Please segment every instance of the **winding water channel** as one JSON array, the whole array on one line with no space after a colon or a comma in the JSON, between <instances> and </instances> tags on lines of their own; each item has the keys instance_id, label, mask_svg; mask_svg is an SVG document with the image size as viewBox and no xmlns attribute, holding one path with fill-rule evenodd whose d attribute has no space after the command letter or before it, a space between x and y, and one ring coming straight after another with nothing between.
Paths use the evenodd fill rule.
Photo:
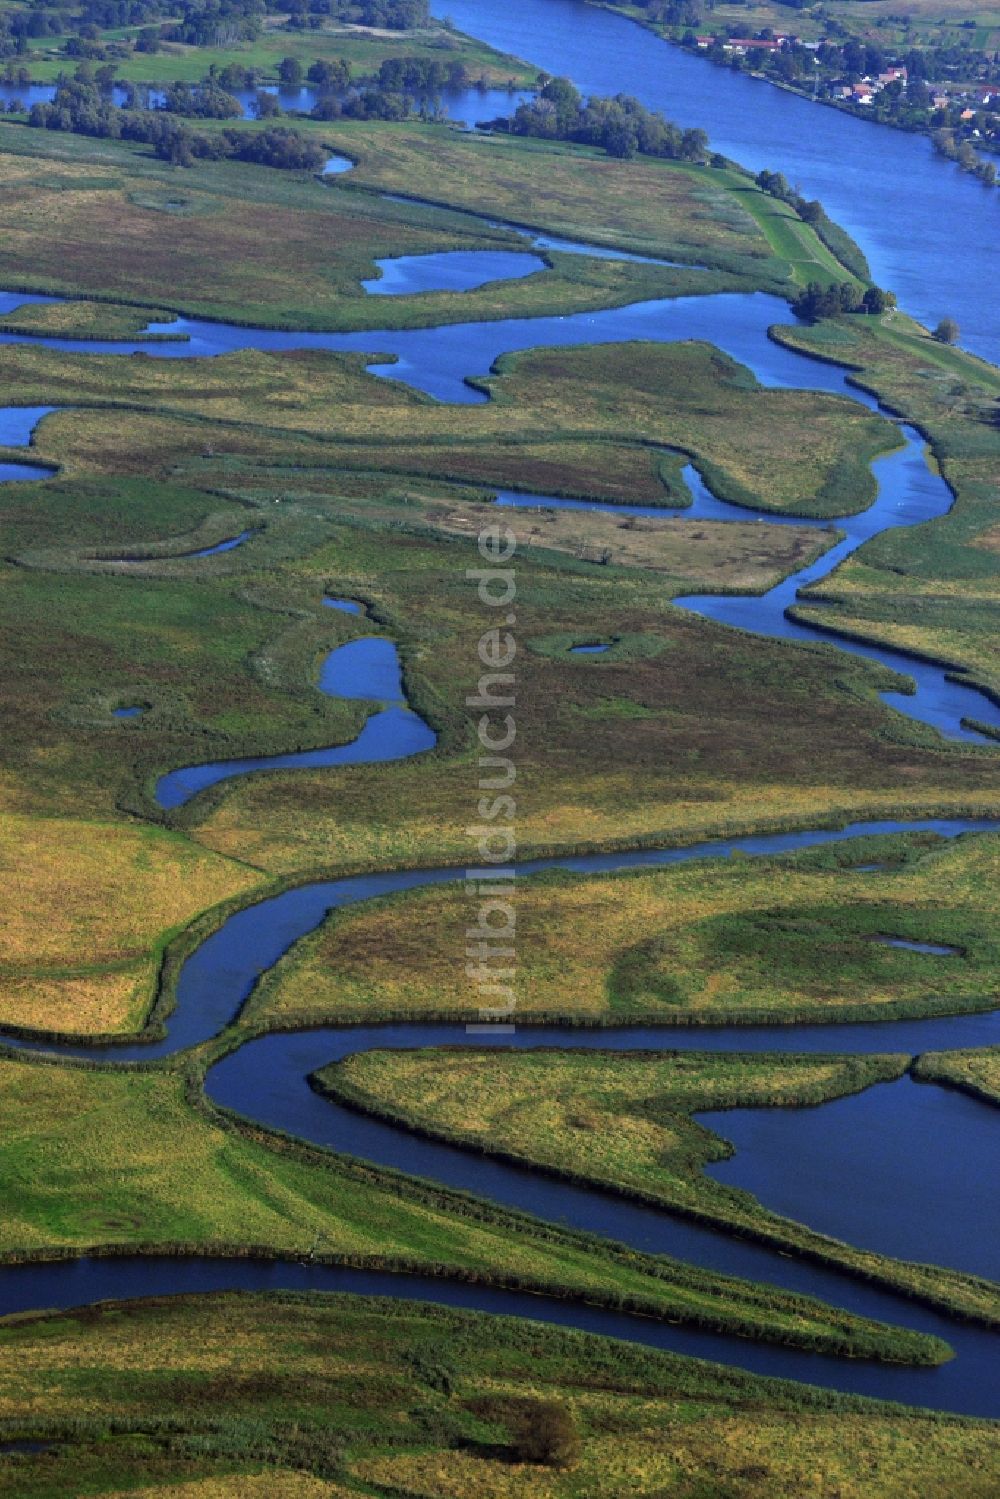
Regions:
<instances>
[{"instance_id":1,"label":"winding water channel","mask_svg":"<svg viewBox=\"0 0 1000 1499\"><path fill-rule=\"evenodd\" d=\"M749 368L764 387L825 390L878 410L876 399L850 384L845 371L782 346L767 336L769 327L794 322L784 301L757 293L653 300L595 313L344 334L266 330L183 318L149 326L149 333L181 333L181 338L161 342L46 339L0 332L0 342L27 342L74 352L126 355L140 350L155 358L206 358L249 347L275 351L303 347L368 353L377 348L395 356L393 363L370 363L370 373L403 381L442 401L477 404L489 398L469 380L487 373L501 354L541 346L572 346L644 339L660 343L695 338L712 343ZM833 629L787 616L801 589L819 581L862 543L885 530L929 521L947 513L954 500L942 478L927 466L922 439L912 427L898 422L901 448L875 461L878 498L866 511L834 521L844 536L813 563L788 577L763 596L691 595L677 603L715 621L785 640L837 640ZM964 720L1000 729L1000 707L971 687L953 679L945 667L888 648L852 643L851 651L911 679L914 692L886 691L882 698L905 715L930 724L950 738L978 741L986 738ZM758 520L828 527L832 522L778 516L726 503L711 495L693 468L685 471L693 504L681 513L698 520ZM669 509L613 507L616 513L671 514ZM243 536L204 550L206 555L247 539ZM285 760L284 765L332 763L336 760ZM552 503L543 496L524 496L524 504Z\"/></svg>"},{"instance_id":2,"label":"winding water channel","mask_svg":"<svg viewBox=\"0 0 1000 1499\"><path fill-rule=\"evenodd\" d=\"M462 1026L420 1025L322 1027L303 1033L267 1035L246 1043L217 1063L208 1074L207 1091L215 1102L318 1144L435 1179L498 1202L657 1253L673 1254L722 1273L746 1276L944 1338L960 1357L936 1369L910 1369L842 1360L512 1292L319 1265L130 1257L14 1267L0 1272L0 1308L7 1312L34 1306L68 1306L104 1297L237 1287L334 1289L428 1299L481 1310L526 1315L725 1361L745 1368L970 1413L996 1412L986 1373L995 1352L995 1338L841 1274L620 1199L418 1138L321 1098L309 1085L309 1076L322 1066L373 1046L415 1047L468 1041ZM234 914L185 961L179 975L176 1006L158 1043L44 1048L108 1063L150 1061L175 1055L215 1036L233 1022L258 980L294 942L316 928L329 912L389 893L456 879L454 868L387 873L320 882L288 891ZM658 1049L898 1052L990 1043L1000 1037L1000 1014L995 1012L919 1021L833 1026L576 1029L531 1027L503 1037L504 1044L622 1050ZM730 853L771 854L909 826L952 836L994 826L990 821L869 822L844 829L767 835L685 848L543 860L521 866L523 874L555 866L591 873L625 867L652 867ZM379 637L362 637L330 653L321 678L322 689L348 697L383 699L402 691L393 644ZM974 1182L978 1159L960 1125L969 1101L933 1088L945 1117L937 1119L955 1143L951 1192L959 1201ZM331 598L323 602L346 612L360 612L355 601ZM985 1229L979 1211L975 1218L969 1232ZM8 1044L26 1050L32 1043L13 1039Z\"/></svg>"},{"instance_id":3,"label":"winding water channel","mask_svg":"<svg viewBox=\"0 0 1000 1499\"><path fill-rule=\"evenodd\" d=\"M0 1312L77 1304L104 1297L229 1288L337 1289L429 1300L553 1321L836 1388L976 1414L999 1413L991 1381L997 1338L846 1275L628 1201L427 1140L332 1103L309 1087L316 1069L371 1046L416 1047L468 1041L459 1025L334 1026L260 1037L227 1054L207 1075L207 1092L216 1103L327 1147L429 1177L518 1209L707 1267L818 1296L834 1305L943 1337L959 1356L934 1370L846 1361L500 1289L312 1264L130 1257L7 1267L0 1272ZM885 1223L863 1210L902 1163L916 1109L932 1098L930 1133L952 1143L946 1171L950 1224L923 1237L920 1210L905 1213L886 1252L996 1273L983 1206L974 1197L984 1108L954 1093L907 1079L811 1110L736 1110L711 1123L738 1143L737 1155L712 1173L758 1191L765 1203L860 1244L882 1235ZM0 336L80 352L195 358L241 348L330 348L391 353L397 363L372 365L373 373L403 380L444 401L484 400L466 377L485 374L500 353L540 345L702 337L750 367L764 385L825 389L874 405L837 370L781 348L765 336L768 325L790 321L786 305L761 295L655 301L604 313L350 335L279 333L182 319L148 330L184 334L184 343L109 343ZM454 869L422 869L318 882L285 892L233 915L184 962L164 1039L147 1044L43 1048L112 1064L167 1058L215 1036L232 1024L260 976L331 911L379 896L456 879ZM822 639L913 677L914 694L882 694L894 706L955 739L985 739L962 720L1000 726L1000 710L938 668L894 652L852 645L786 616L799 588L822 577L864 540L891 526L918 524L948 511L952 496L925 462L919 435L900 424L902 448L875 463L879 499L867 512L836 522L844 536L817 561L760 598L689 597L678 602L712 619L793 641ZM503 1045L606 1049L906 1052L991 1044L1000 1039L1000 1012L921 1020L828 1026L578 1029L530 1026L502 1036ZM405 705L393 642L368 635L330 652L318 686L328 694L380 703L353 744L321 751L181 768L162 777L156 791L162 806L175 807L222 778L298 764L366 763L430 749L434 732ZM515 0L501 15L478 0L448 1L449 12L465 28L485 37L531 20L514 47L600 91L615 92L622 80L641 93L652 63L623 64L620 38L636 36L646 54L660 45L619 18L563 0ZM765 835L683 848L536 861L521 872L557 867L589 872L662 865L730 853L774 854L868 833L928 828L948 837L995 827L988 819L862 823L845 829ZM830 1147L825 1210L806 1170L836 1109L852 1120L840 1145L884 1130L885 1159L865 1179L866 1159L851 1167ZM689 467L690 518L745 521L756 513L716 500ZM0 440L22 445L51 408L0 413ZM746 159L745 141L727 141L704 111L688 120L682 100L645 97L686 123L707 123L719 145ZM570 21L585 39L593 75L580 75L572 53L550 60ZM666 47L665 57L698 69L698 83L710 97L715 74ZM504 492L500 503L571 503ZM610 25L615 41L601 64L595 56ZM356 601L330 598L325 605L360 614ZM0 299L0 313L31 299L11 294ZM821 192L829 207L849 222L834 193ZM671 513L642 507L611 507L614 513ZM42 1043L10 1038L8 1045L22 1050ZM597 657L566 669L601 669ZM766 164L789 169L777 149ZM793 1167L779 1183L773 1162ZM926 144L883 134L913 150Z\"/></svg>"},{"instance_id":4,"label":"winding water channel","mask_svg":"<svg viewBox=\"0 0 1000 1499\"><path fill-rule=\"evenodd\" d=\"M378 702L387 705L367 718L359 736L349 743L313 750L198 764L161 775L156 786L156 801L164 809L178 808L208 786L246 773L392 761L428 751L438 740L435 731L406 705L396 649L392 641L379 637L361 637L334 649L321 667L319 688L324 694L345 699ZM332 607L342 608L351 601L323 600Z\"/></svg>"},{"instance_id":5,"label":"winding water channel","mask_svg":"<svg viewBox=\"0 0 1000 1499\"><path fill-rule=\"evenodd\" d=\"M331 1102L311 1089L308 1076L323 1066L374 1046L411 1047L469 1042L464 1026L425 1024L323 1027L300 1033L266 1035L238 1047L209 1071L206 1087L214 1102L323 1146L422 1175L516 1208L653 1252L672 1254L721 1273L745 1276L821 1297L832 1304L945 1338L959 1357L935 1369L912 1369L843 1360L500 1290L315 1265L130 1258L9 1267L0 1272L0 1308L7 1312L33 1306L67 1306L100 1297L231 1287L343 1289L419 1298L540 1318L836 1388L976 1414L996 1414L997 1404L988 1376L996 1351L995 1334L960 1323L831 1269L813 1265L601 1191L581 1188L414 1136ZM165 1038L151 1044L45 1047L64 1055L117 1063L167 1058L215 1036L233 1020L259 979L295 941L316 928L329 912L389 893L454 880L457 871L441 867L323 881L288 891L235 914L184 962ZM583 1029L528 1027L501 1038L503 1045L593 1049L896 1052L989 1044L1000 1038L1000 1014L994 1012L928 1020L846 1025ZM987 820L928 820L920 823L876 822L827 831L768 835L686 848L536 861L521 867L523 874L555 866L585 872L664 865L732 852L772 853L906 827L953 835L995 826ZM979 1162L962 1148L961 1098L936 1088L955 1144L956 1195L971 1181ZM863 1187L863 1161L852 1177L852 1192ZM782 1148L794 1151L794 1130ZM10 1040L20 1050L32 1043Z\"/></svg>"}]
</instances>

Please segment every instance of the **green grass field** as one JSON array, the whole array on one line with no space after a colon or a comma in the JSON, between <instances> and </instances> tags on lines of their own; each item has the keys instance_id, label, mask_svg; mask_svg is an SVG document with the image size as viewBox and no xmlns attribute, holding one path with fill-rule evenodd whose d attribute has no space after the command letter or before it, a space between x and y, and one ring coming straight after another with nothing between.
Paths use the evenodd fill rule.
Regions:
<instances>
[{"instance_id":1,"label":"green grass field","mask_svg":"<svg viewBox=\"0 0 1000 1499\"><path fill-rule=\"evenodd\" d=\"M523 1022L716 1024L886 1019L989 1008L997 1003L997 837L988 833L952 841L931 837L851 839L830 849L770 858L724 858L659 869L587 876L556 872L522 879L517 897L519 1015ZM248 1019L300 1023L302 1019L472 1017L478 1000L461 964L471 897L461 881L390 897L333 915L282 960L251 1003ZM889 946L879 936L952 945L955 954L940 957ZM871 873L858 867L885 860L888 866ZM420 943L420 933L434 931L434 944Z\"/></svg>"},{"instance_id":2,"label":"green grass field","mask_svg":"<svg viewBox=\"0 0 1000 1499\"><path fill-rule=\"evenodd\" d=\"M540 351L503 361L486 405L442 408L403 387L365 375L359 356L238 353L206 364L88 356L10 344L0 350L6 390L20 402L64 405L38 427L32 454L61 466L56 480L3 490L4 638L19 669L4 678L8 724L1 770L10 814L44 816L55 847L63 820L150 812L154 776L180 763L344 742L357 734L367 709L321 696L314 688L319 660L360 626L321 607L325 589L361 593L403 649L409 694L442 735L438 751L408 766L293 775L231 784L201 799L180 818L213 853L269 873L465 857L470 715L463 702L474 679L482 610L465 577L491 483L677 502L681 454L692 453L718 492L738 501L824 513L865 492L868 454L895 439L890 425L833 396L757 389L744 370L701 344ZM520 812L525 843L539 847L677 837L870 810L963 807L988 794L994 775L989 754L973 747L940 752L930 732L890 717L872 694L882 675L830 648L775 647L678 614L668 600L679 591L766 588L830 538L789 528L560 514L552 524L524 511L514 519L521 545L520 713L527 728ZM31 1026L80 1007L78 1028L91 1031L135 1023L150 984L117 978L118 998L80 1001L80 970L106 962L86 923L73 933L71 1002L33 989L20 966L5 1017ZM179 555L250 528L257 534L239 551L196 561ZM600 661L572 660L567 647L594 632L619 643ZM35 870L11 844L26 909L39 894ZM148 706L141 721L115 721L112 709L132 701ZM821 771L808 750L821 723L828 751ZM798 435L807 424L815 437L804 457Z\"/></svg>"},{"instance_id":3,"label":"green grass field","mask_svg":"<svg viewBox=\"0 0 1000 1499\"><path fill-rule=\"evenodd\" d=\"M746 368L704 343L624 343L538 350L500 357L491 375L476 378L492 399L474 406L433 402L412 388L365 374L363 356L299 350L277 355L247 349L203 362L135 359L69 353L22 345L0 345L0 370L8 393L27 405L43 392L74 409L48 418L35 437L37 455L78 473L135 471L167 478L169 463L231 450L293 463L376 469L499 483L517 460L497 457L498 449L568 443L583 449L596 480L601 478L606 444L614 460L623 446L646 450L648 465L690 454L718 497L765 510L824 518L865 508L875 497L870 458L899 445L895 427L843 398L818 392L763 389ZM137 411L157 416L165 432L169 417L179 417L174 455L164 451L164 441L121 452L120 423ZM686 499L674 478L663 502ZM812 435L807 452L798 440L805 425ZM330 409L338 412L331 432Z\"/></svg>"},{"instance_id":4,"label":"green grass field","mask_svg":"<svg viewBox=\"0 0 1000 1499\"><path fill-rule=\"evenodd\" d=\"M720 498L822 521L870 503L870 460L898 440L889 422L835 396L759 388L745 369L703 343L534 349L481 373L490 401L451 407L365 373L362 355L245 353L188 363L0 344L4 405L58 405L17 456L53 464L52 480L0 487L0 862L6 882L0 1025L89 1037L155 1027L170 1009L179 961L233 909L319 875L468 861L479 774L474 707L481 634L494 622L467 575L497 487L676 506L689 460ZM997 1483L985 1427L841 1398L529 1324L351 1298L226 1296L15 1319L0 1324L0 1495L135 1494L175 1499L619 1499L814 1499L986 1499ZM66 294L68 303L14 310L0 330L123 339L170 311L273 327L356 330L587 312L653 298L758 290L791 298L803 282L847 277L812 229L734 170L611 157L558 142L467 135L438 124L301 121L300 129L357 165L330 180L227 161L173 169L139 145L40 131L0 120L0 286ZM277 1135L218 1111L203 1097L202 1069L254 1030L479 1013L464 972L468 901L456 883L343 912L289 951L220 1040L169 1063L118 1069L0 1054L0 1260L161 1251L324 1260L508 1286L827 1353L930 1364L949 1356L943 1343L787 1293L639 1252ZM523 510L515 515L518 853L620 848L879 817L990 813L1000 770L990 746L954 744L883 706L876 693L902 681L827 644L781 644L711 624L671 604L687 591L763 591L833 541L833 530ZM996 837L913 836L851 842L784 858L722 860L597 878L549 874L520 886L522 1020L856 1020L982 1010L996 1004ZM996 1315L995 1288L968 1275L893 1261L825 1239L703 1176L726 1147L690 1119L699 1107L834 1098L903 1072L912 1058L374 1053L324 1073L325 1084L366 1108L758 1238L984 1323ZM843 363L925 431L958 503L945 520L872 542L800 606L854 630L956 662L993 684L999 374L896 319L844 319L780 336ZM371 709L317 692L319 665L336 645L375 632L398 643L408 698L439 734L435 750L403 763L258 776L225 783L166 818L151 796L158 774L194 762L347 743ZM370 300L359 286L383 256L525 245L489 216L684 263L670 268L551 253L545 272L472 292ZM286 31L272 19L259 44L218 58L274 69L279 57L349 56L357 76L398 52L461 56L493 83L534 71L436 28L416 36ZM913 1073L996 1098L994 1054L923 1056ZM523 1440L549 1401L572 1449L564 1466L527 1461ZM128 58L126 77L201 77L209 55L184 49ZM182 555L246 530L246 546L208 559ZM30 51L34 77L60 65L50 37ZM942 957L886 946L886 936L948 944ZM325 593L363 600L366 617L326 610ZM54 1441L40 1453L4 1450L22 1436ZM572 645L608 640L606 656L574 657Z\"/></svg>"},{"instance_id":5,"label":"green grass field","mask_svg":"<svg viewBox=\"0 0 1000 1499\"><path fill-rule=\"evenodd\" d=\"M40 1457L0 1456L0 1494L23 1499L126 1492L172 1499L342 1499L356 1495L457 1499L473 1493L486 1499L689 1499L707 1493L762 1499L787 1491L819 1499L834 1485L843 1499L896 1499L906 1491L940 1499L955 1493L986 1499L998 1476L990 1426L797 1387L612 1341L511 1320L367 1298L281 1295L200 1297L38 1317L0 1330L1 1418L5 1432L43 1436L56 1445ZM526 1437L555 1407L560 1438L527 1459Z\"/></svg>"},{"instance_id":6,"label":"green grass field","mask_svg":"<svg viewBox=\"0 0 1000 1499\"><path fill-rule=\"evenodd\" d=\"M519 89L534 86L537 70L468 36L434 23L407 31L393 32L332 22L317 30L294 31L272 18L255 40L228 48L196 47L167 41L157 53L132 52L117 64L118 79L150 84L178 81L199 82L213 66L220 71L230 65L259 70L269 82L277 82L279 62L286 57L294 57L306 71L314 60L347 60L354 78L371 77L385 58L417 57L448 62L462 61L472 81L484 80L491 87L505 87L512 81ZM25 61L34 81L52 81L72 63L60 49L64 39L48 37L32 40ZM103 35L133 42L141 27L129 27L104 30Z\"/></svg>"},{"instance_id":7,"label":"green grass field","mask_svg":"<svg viewBox=\"0 0 1000 1499\"><path fill-rule=\"evenodd\" d=\"M172 310L244 322L285 327L356 329L368 326L424 326L453 321L576 311L698 290L787 288L793 268L771 254L763 234L747 242L746 185L730 192L708 168L685 170L668 162L623 163L623 172L609 178L585 149L487 140L474 155L465 135L442 126L304 122L296 128L360 161L355 173L327 180L230 161L204 163L181 176L142 145L34 130L7 119L0 126L1 203L6 223L3 270L5 286ZM374 307L359 283L375 274L375 257L460 249L524 249L523 239L466 212L393 202L361 186L400 159L408 193L431 195L464 210L475 187L498 213L513 158L526 192L532 174L542 170L573 199L590 171L598 176L574 209L582 239L594 238L601 202L608 211L626 189L643 205L622 219L616 238L626 250L656 222L662 237L657 252L710 265L712 274L556 254L551 271L466 293L383 298ZM563 234L566 214L556 196L546 210L542 226ZM451 156L472 178L464 192L448 186ZM99 248L111 240L117 249L111 260ZM248 121L241 130L264 128Z\"/></svg>"}]
</instances>

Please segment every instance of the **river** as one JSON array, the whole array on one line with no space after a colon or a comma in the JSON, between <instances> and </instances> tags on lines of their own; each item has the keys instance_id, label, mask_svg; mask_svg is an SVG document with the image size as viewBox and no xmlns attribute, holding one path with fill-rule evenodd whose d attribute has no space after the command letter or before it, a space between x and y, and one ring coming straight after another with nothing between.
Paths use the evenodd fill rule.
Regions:
<instances>
[{"instance_id":1,"label":"river","mask_svg":"<svg viewBox=\"0 0 1000 1499\"><path fill-rule=\"evenodd\" d=\"M610 95L625 91L682 125L706 128L714 148L755 170L779 170L809 198L820 198L830 215L851 233L867 254L876 282L895 291L906 310L931 327L944 315L954 316L962 328L962 345L997 363L1000 358L1000 196L935 155L929 140L862 120L695 57L622 16L576 0L506 0L501 7L488 0L430 0L433 15L451 18L459 29L556 74L570 76L583 92Z\"/></svg>"},{"instance_id":2,"label":"river","mask_svg":"<svg viewBox=\"0 0 1000 1499\"><path fill-rule=\"evenodd\" d=\"M998 1413L989 1375L995 1364L997 1338L835 1272L683 1222L664 1213L427 1141L333 1105L308 1088L307 1074L332 1060L371 1045L425 1045L462 1039L461 1030L429 1024L405 1027L324 1027L299 1035L261 1036L230 1053L210 1071L207 1086L212 1099L320 1143L406 1169L647 1248L680 1254L713 1270L763 1279L948 1339L960 1356L937 1369L907 1369L845 1361L509 1292L325 1267L128 1258L6 1268L0 1275L0 1311L78 1303L101 1296L231 1287L309 1286L417 1296L566 1323L830 1386L977 1414ZM873 128L700 64L614 16L564 0L514 0L501 18L475 3L448 8L461 26L605 93L627 86L683 122L706 124L720 148L755 165L753 141L726 138L738 123L735 100L754 98L756 132L773 104L775 131L781 110L810 109L800 125L831 174L863 170L842 142ZM450 400L477 399L462 377L486 369L500 348L642 336L712 336L725 348L735 340L763 382L843 389L843 372L805 362L759 337L771 317L766 298L719 298L648 304L576 320L537 320L391 335L321 335L323 347L388 348L402 360L391 372ZM209 1038L233 1022L256 979L332 908L456 877L453 870L411 870L299 887L233 915L185 961L165 1039L152 1045L58 1048L62 1054L121 1061L166 1057ZM518 1045L900 1051L982 1044L996 1038L996 1013L870 1026L626 1030L591 1033L551 1027L518 1032ZM901 828L884 822L851 829L751 837L695 848L550 860L584 871L666 863L739 849L750 855L821 844L841 835ZM830 192L803 175L800 181L858 234L881 279L895 285L912 311L930 319L944 310L971 321L955 298L930 313L920 300L921 264L928 250L913 227L895 243L909 280L885 270L892 244L874 239ZM980 1112L936 1087L932 1133L956 1147L946 1174L956 1174L953 1213L964 1213L970 1243L985 1232L980 1209L963 1208L962 1182L971 1183L978 1157L962 1141L979 1142ZM394 658L383 648L334 654L320 685L327 691L392 700L399 691ZM189 345L145 346L160 357L186 357L238 347L316 346L311 337L185 322ZM893 1125L897 1162L907 1145L908 1080L845 1102L844 1110ZM930 159L925 141L878 132L878 156L904 149L948 193L947 172L961 201L988 201L981 189ZM907 448L877 467L883 501L893 483L933 485L920 463L917 436L903 428ZM808 1155L796 1111L771 1111L765 1131L782 1160ZM880 1191L879 1170L866 1179L840 1162L829 1190L849 1209ZM692 89L728 100L727 121L688 111L682 90L670 96L670 78L691 71ZM927 1200L913 1207L894 1252L913 1255L921 1243L917 1219ZM768 627L762 608L783 616L783 600L746 604L751 613L737 623ZM15 441L24 442L44 408L9 419ZM962 245L990 259L989 237L963 226ZM862 527L908 522L878 504ZM933 825L946 836L990 825L961 820ZM975 280L967 262L947 264L941 242L940 271ZM71 343L73 352L126 352L127 347ZM788 156L773 150L766 163L798 176ZM938 202L926 206L940 227L950 219ZM375 672L367 687L357 680L361 664ZM768 1194L765 1152L760 1152L762 1192ZM1000 355L1000 325L994 308L993 339ZM759 1110L733 1128L755 1128ZM825 148L816 142L824 130L837 132ZM807 1220L814 1207L807 1193L801 1209ZM872 202L872 228L884 221Z\"/></svg>"},{"instance_id":3,"label":"river","mask_svg":"<svg viewBox=\"0 0 1000 1499\"><path fill-rule=\"evenodd\" d=\"M101 1297L219 1288L344 1290L434 1300L476 1309L530 1316L731 1363L750 1370L974 1414L996 1413L988 1373L995 1357L996 1337L827 1267L812 1264L636 1203L417 1137L322 1098L308 1084L314 1070L372 1046L416 1047L466 1041L464 1027L418 1023L413 1025L320 1027L306 1033L265 1035L241 1045L210 1070L206 1089L217 1103L318 1144L436 1179L510 1207L623 1241L645 1252L673 1254L716 1272L767 1281L791 1292L812 1294L863 1316L899 1323L952 1343L959 1357L937 1368L908 1368L840 1359L498 1289L318 1265L118 1257L5 1269L0 1276L0 1312L41 1305L66 1306ZM262 973L335 909L456 878L452 869L418 869L319 882L293 889L235 913L183 962L175 1007L159 1042L58 1047L60 1054L114 1063L165 1058L209 1040L233 1022ZM905 1052L993 1042L1000 1014L990 1012L875 1024L601 1029L523 1027L505 1044L585 1048ZM156 792L162 805L176 806L224 777L300 763L356 763L424 752L434 745L433 731L405 707L403 683L394 642L368 634L332 650L320 670L318 689L332 696L390 704L372 715L353 744L315 753L187 767L162 777ZM906 1171L914 1085L906 1081L811 1111L818 1120L836 1108L863 1112L865 1124L889 1141L876 1171L867 1172L865 1150L848 1157L820 1196L805 1190L798 1204L803 1220L826 1227L821 1212L898 1236L883 1248L905 1257L924 1244L927 1203L920 1172ZM947 1230L933 1241L941 1261L1000 1241L1000 1230L984 1232L985 1204L975 1197L986 1109L945 1090L924 1086L918 1095L933 1098L932 1140L948 1141L952 1154L938 1162L950 1195ZM751 1180L768 1202L777 1183L810 1187L812 1154L827 1132L801 1129L799 1110L757 1111L734 1111L732 1134L750 1130L750 1146L727 1163L742 1186ZM761 835L691 847L572 857L523 865L522 874L558 865L581 872L659 866L741 851L748 855L774 854L907 826L887 820L844 829ZM949 502L944 486L921 463L909 433L905 450L875 464L880 497L854 524L853 544L892 524L916 521ZM691 511L742 520L748 513L715 500L690 468ZM25 444L51 407L0 415L0 427ZM951 836L992 826L962 819L911 824ZM887 1177L909 1194L904 1215L881 1212ZM780 628L781 614L765 598L746 601L760 609L757 626ZM363 612L356 600L327 596L322 604L357 616ZM9 1037L14 1050L33 1049L39 1042ZM753 1148L755 1128L769 1148Z\"/></svg>"}]
</instances>

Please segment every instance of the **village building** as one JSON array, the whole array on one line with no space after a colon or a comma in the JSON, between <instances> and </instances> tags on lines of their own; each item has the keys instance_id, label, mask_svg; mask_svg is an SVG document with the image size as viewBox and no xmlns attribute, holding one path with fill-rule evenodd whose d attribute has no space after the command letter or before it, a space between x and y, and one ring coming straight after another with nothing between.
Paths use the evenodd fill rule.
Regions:
<instances>
[{"instance_id":1,"label":"village building","mask_svg":"<svg viewBox=\"0 0 1000 1499\"><path fill-rule=\"evenodd\" d=\"M723 43L724 50L745 54L752 51L775 53L781 50L782 42L771 39L743 38L731 38L728 43Z\"/></svg>"}]
</instances>

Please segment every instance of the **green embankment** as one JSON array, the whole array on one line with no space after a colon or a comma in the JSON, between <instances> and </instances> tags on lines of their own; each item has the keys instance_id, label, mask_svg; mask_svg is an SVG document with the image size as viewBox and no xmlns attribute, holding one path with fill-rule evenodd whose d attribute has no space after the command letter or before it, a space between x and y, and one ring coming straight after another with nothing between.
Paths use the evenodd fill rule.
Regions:
<instances>
[{"instance_id":1,"label":"green embankment","mask_svg":"<svg viewBox=\"0 0 1000 1499\"><path fill-rule=\"evenodd\" d=\"M978 1049L923 1054L917 1059L913 1075L920 1079L950 1085L990 1103L1000 1103L1000 1048L982 1048Z\"/></svg>"}]
</instances>

